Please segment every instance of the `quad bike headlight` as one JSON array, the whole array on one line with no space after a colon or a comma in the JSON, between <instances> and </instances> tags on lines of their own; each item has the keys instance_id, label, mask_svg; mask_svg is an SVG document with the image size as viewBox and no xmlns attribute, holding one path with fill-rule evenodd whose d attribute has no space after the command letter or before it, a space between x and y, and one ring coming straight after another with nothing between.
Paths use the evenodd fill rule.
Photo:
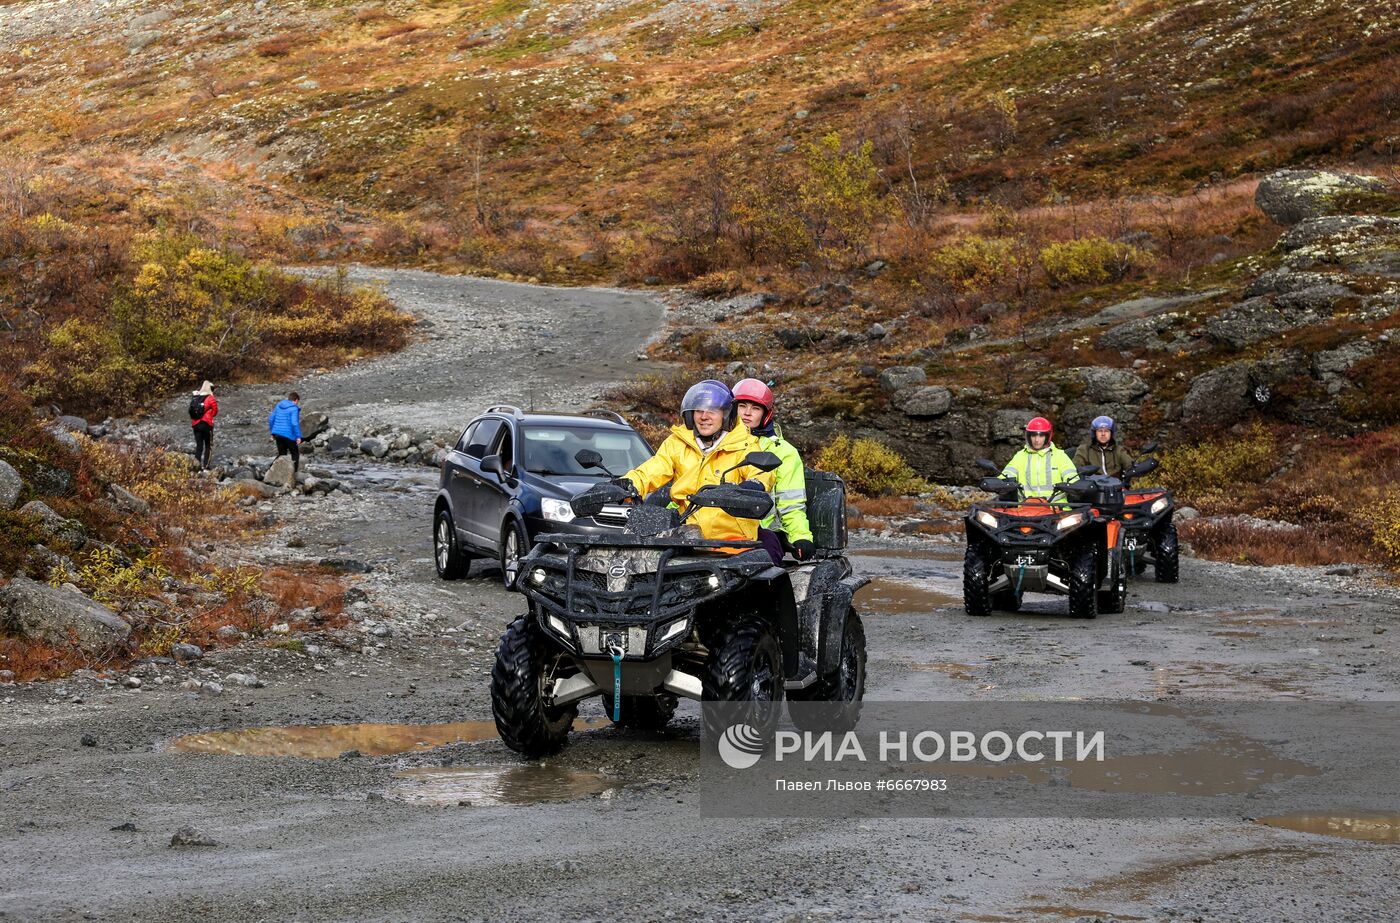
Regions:
<instances>
[{"instance_id":1,"label":"quad bike headlight","mask_svg":"<svg viewBox=\"0 0 1400 923\"><path fill-rule=\"evenodd\" d=\"M536 568L531 571L530 578L535 585L541 585L547 580L547 572L542 568Z\"/></svg>"},{"instance_id":2,"label":"quad bike headlight","mask_svg":"<svg viewBox=\"0 0 1400 923\"><path fill-rule=\"evenodd\" d=\"M714 591L719 589L721 585L721 581L718 575L712 573L707 580L707 584L710 590Z\"/></svg>"},{"instance_id":3,"label":"quad bike headlight","mask_svg":"<svg viewBox=\"0 0 1400 923\"><path fill-rule=\"evenodd\" d=\"M572 521L575 517L569 502L564 500L546 498L541 500L541 510L545 520L564 523Z\"/></svg>"},{"instance_id":4,"label":"quad bike headlight","mask_svg":"<svg viewBox=\"0 0 1400 923\"><path fill-rule=\"evenodd\" d=\"M1169 500L1165 497L1161 497L1152 504L1150 508L1151 514L1155 515L1161 512L1167 508L1169 504Z\"/></svg>"},{"instance_id":5,"label":"quad bike headlight","mask_svg":"<svg viewBox=\"0 0 1400 923\"><path fill-rule=\"evenodd\" d=\"M997 517L992 513L985 511L978 511L976 515L976 520L983 525L989 528L994 529L998 527L999 523Z\"/></svg>"},{"instance_id":6,"label":"quad bike headlight","mask_svg":"<svg viewBox=\"0 0 1400 923\"><path fill-rule=\"evenodd\" d=\"M1083 522L1085 516L1081 513L1075 513L1059 519L1056 526L1057 530L1062 531L1068 530L1078 526Z\"/></svg>"},{"instance_id":7,"label":"quad bike headlight","mask_svg":"<svg viewBox=\"0 0 1400 923\"><path fill-rule=\"evenodd\" d=\"M663 627L657 641L659 643L667 641L681 634L688 628L689 622L688 617L683 617L672 622Z\"/></svg>"}]
</instances>

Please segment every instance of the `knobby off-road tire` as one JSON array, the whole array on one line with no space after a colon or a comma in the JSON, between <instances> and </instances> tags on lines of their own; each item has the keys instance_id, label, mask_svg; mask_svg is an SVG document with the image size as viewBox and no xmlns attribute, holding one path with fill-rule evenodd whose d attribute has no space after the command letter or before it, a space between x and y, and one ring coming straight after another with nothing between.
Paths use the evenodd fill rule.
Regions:
<instances>
[{"instance_id":1,"label":"knobby off-road tire","mask_svg":"<svg viewBox=\"0 0 1400 923\"><path fill-rule=\"evenodd\" d=\"M664 702L656 696L622 695L620 719L615 722L618 726L641 731L659 731L664 729L673 716L677 706L672 702ZM613 698L611 694L603 694L603 704L607 715L611 721L613 713Z\"/></svg>"},{"instance_id":2,"label":"knobby off-road tire","mask_svg":"<svg viewBox=\"0 0 1400 923\"><path fill-rule=\"evenodd\" d=\"M1111 567L1108 575L1105 579L1110 584L1109 588L1098 591L1098 612L1105 614L1115 614L1124 612L1126 604L1127 589L1126 562L1125 557L1120 553L1119 566L1116 570Z\"/></svg>"},{"instance_id":3,"label":"knobby off-road tire","mask_svg":"<svg viewBox=\"0 0 1400 923\"><path fill-rule=\"evenodd\" d=\"M499 562L501 567L503 584L506 590L514 592L518 590L520 561L529 551L529 540L524 527L518 519L509 518L503 528L499 546Z\"/></svg>"},{"instance_id":4,"label":"knobby off-road tire","mask_svg":"<svg viewBox=\"0 0 1400 923\"><path fill-rule=\"evenodd\" d=\"M1179 579L1179 545L1175 523L1170 523L1153 533L1153 540L1155 581L1161 583L1177 583Z\"/></svg>"},{"instance_id":5,"label":"knobby off-road tire","mask_svg":"<svg viewBox=\"0 0 1400 923\"><path fill-rule=\"evenodd\" d=\"M446 509L441 509L435 518L434 527L434 556L437 573L440 578L446 580L456 580L466 577L470 567L471 556L462 549L457 537L450 512Z\"/></svg>"},{"instance_id":6,"label":"knobby off-road tire","mask_svg":"<svg viewBox=\"0 0 1400 923\"><path fill-rule=\"evenodd\" d=\"M963 582L964 609L969 616L983 617L992 614L993 598L989 590L993 560L983 545L970 541L965 552Z\"/></svg>"},{"instance_id":7,"label":"knobby off-road tire","mask_svg":"<svg viewBox=\"0 0 1400 923\"><path fill-rule=\"evenodd\" d=\"M844 732L854 728L858 722L865 688L867 655L865 632L857 611L853 607L848 609L843 630L838 667L834 674L819 678L808 688L788 692L790 718L799 730ZM801 703L796 709L793 703Z\"/></svg>"},{"instance_id":8,"label":"knobby off-road tire","mask_svg":"<svg viewBox=\"0 0 1400 923\"><path fill-rule=\"evenodd\" d=\"M771 622L754 615L746 615L738 618L717 629L710 641L710 652L702 682L702 697L704 701L752 703L752 707L736 711L739 723L745 723L758 730L765 739L770 737L780 715L784 689L781 649ZM701 708L711 740L719 740L731 722L718 720L713 710Z\"/></svg>"},{"instance_id":9,"label":"knobby off-road tire","mask_svg":"<svg viewBox=\"0 0 1400 923\"><path fill-rule=\"evenodd\" d=\"M1097 616L1097 565L1095 549L1092 545L1087 544L1073 551L1069 563L1069 613L1072 618L1091 619Z\"/></svg>"},{"instance_id":10,"label":"knobby off-road tire","mask_svg":"<svg viewBox=\"0 0 1400 923\"><path fill-rule=\"evenodd\" d=\"M552 648L527 616L520 616L509 625L500 643L492 672L491 691L493 717L499 734L508 747L528 758L533 759L552 754L563 748L577 713L576 703L560 707L546 707L543 694L548 669L562 654Z\"/></svg>"}]
</instances>

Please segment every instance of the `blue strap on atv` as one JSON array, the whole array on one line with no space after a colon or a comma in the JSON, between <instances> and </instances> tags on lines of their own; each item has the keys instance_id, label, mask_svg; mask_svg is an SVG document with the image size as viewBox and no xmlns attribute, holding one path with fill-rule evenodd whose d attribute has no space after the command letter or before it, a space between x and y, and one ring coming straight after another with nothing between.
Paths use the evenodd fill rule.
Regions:
<instances>
[{"instance_id":1,"label":"blue strap on atv","mask_svg":"<svg viewBox=\"0 0 1400 923\"><path fill-rule=\"evenodd\" d=\"M614 668L614 698L612 719L615 723L620 721L621 700L622 696L621 667L622 653L615 648L611 652Z\"/></svg>"},{"instance_id":2,"label":"blue strap on atv","mask_svg":"<svg viewBox=\"0 0 1400 923\"><path fill-rule=\"evenodd\" d=\"M1015 596L1019 599L1021 595L1021 587L1026 566L1025 563L1021 563L1018 570L1014 591Z\"/></svg>"}]
</instances>

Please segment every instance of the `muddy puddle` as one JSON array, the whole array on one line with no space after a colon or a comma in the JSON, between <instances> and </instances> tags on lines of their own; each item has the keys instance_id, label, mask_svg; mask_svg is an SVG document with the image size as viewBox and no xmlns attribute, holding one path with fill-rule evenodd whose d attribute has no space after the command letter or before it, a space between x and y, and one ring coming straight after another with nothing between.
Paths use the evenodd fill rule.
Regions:
<instances>
[{"instance_id":1,"label":"muddy puddle","mask_svg":"<svg viewBox=\"0 0 1400 923\"><path fill-rule=\"evenodd\" d=\"M850 556L877 558L890 558L908 560L936 561L945 563L962 561L964 553L960 548L937 549L919 548L881 548L877 549L853 549L849 551Z\"/></svg>"},{"instance_id":2,"label":"muddy puddle","mask_svg":"<svg viewBox=\"0 0 1400 923\"><path fill-rule=\"evenodd\" d=\"M407 803L426 805L515 806L574 800L600 795L616 787L615 782L598 772L545 765L510 765L504 766L421 767L394 772L385 797Z\"/></svg>"},{"instance_id":3,"label":"muddy puddle","mask_svg":"<svg viewBox=\"0 0 1400 923\"><path fill-rule=\"evenodd\" d=\"M1400 813L1365 813L1359 812L1351 814L1293 813L1258 818L1258 823L1272 827L1300 832L1392 845L1400 845Z\"/></svg>"},{"instance_id":4,"label":"muddy puddle","mask_svg":"<svg viewBox=\"0 0 1400 923\"><path fill-rule=\"evenodd\" d=\"M1266 785L1295 778L1321 775L1319 769L1303 762L1282 757L1251 741L1226 740L1207 746L1170 753L1151 753L1107 758L1101 762L1003 766L939 763L937 772L986 779L1023 779L1033 784L1067 785L1078 789L1108 793L1141 794L1178 794L1204 796L1251 794Z\"/></svg>"},{"instance_id":5,"label":"muddy puddle","mask_svg":"<svg viewBox=\"0 0 1400 923\"><path fill-rule=\"evenodd\" d=\"M958 662L928 662L924 663L904 662L899 664L917 672L938 672L959 680L973 680L978 666L974 664Z\"/></svg>"},{"instance_id":6,"label":"muddy puddle","mask_svg":"<svg viewBox=\"0 0 1400 923\"><path fill-rule=\"evenodd\" d=\"M855 598L856 609L863 613L874 613L886 615L931 614L938 608L961 604L961 599L917 585L883 577L876 577L858 591Z\"/></svg>"},{"instance_id":7,"label":"muddy puddle","mask_svg":"<svg viewBox=\"0 0 1400 923\"><path fill-rule=\"evenodd\" d=\"M495 724L487 720L435 724L376 724L312 725L250 728L204 732L178 737L171 746L179 751L246 756L279 756L318 759L332 759L352 750L366 757L428 750L450 744L497 739ZM585 731L609 724L603 717L575 720L573 731Z\"/></svg>"}]
</instances>

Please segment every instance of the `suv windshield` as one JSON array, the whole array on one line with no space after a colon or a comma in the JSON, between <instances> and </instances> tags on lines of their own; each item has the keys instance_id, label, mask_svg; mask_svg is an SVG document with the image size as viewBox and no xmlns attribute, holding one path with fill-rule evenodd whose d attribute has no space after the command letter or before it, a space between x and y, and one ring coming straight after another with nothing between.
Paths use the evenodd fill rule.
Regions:
<instances>
[{"instance_id":1,"label":"suv windshield","mask_svg":"<svg viewBox=\"0 0 1400 923\"><path fill-rule=\"evenodd\" d=\"M637 466L650 457L652 452L639 435L630 430L559 426L527 426L522 427L523 443L523 464L530 473L549 476L604 476L600 469L583 469L574 458L581 449L592 449L602 455L604 466L619 475Z\"/></svg>"}]
</instances>

